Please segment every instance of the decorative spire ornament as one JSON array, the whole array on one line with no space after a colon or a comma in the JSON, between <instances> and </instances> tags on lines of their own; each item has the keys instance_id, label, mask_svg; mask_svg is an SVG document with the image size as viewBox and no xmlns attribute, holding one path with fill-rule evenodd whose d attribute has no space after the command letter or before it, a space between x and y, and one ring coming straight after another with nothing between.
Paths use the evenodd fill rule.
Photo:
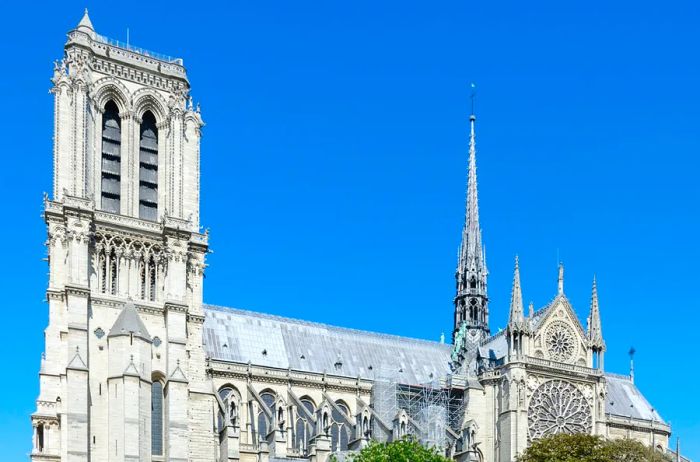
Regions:
<instances>
[{"instance_id":1,"label":"decorative spire ornament","mask_svg":"<svg viewBox=\"0 0 700 462\"><path fill-rule=\"evenodd\" d=\"M563 295L564 293L564 267L562 262L559 263L558 284L558 295Z\"/></svg>"}]
</instances>

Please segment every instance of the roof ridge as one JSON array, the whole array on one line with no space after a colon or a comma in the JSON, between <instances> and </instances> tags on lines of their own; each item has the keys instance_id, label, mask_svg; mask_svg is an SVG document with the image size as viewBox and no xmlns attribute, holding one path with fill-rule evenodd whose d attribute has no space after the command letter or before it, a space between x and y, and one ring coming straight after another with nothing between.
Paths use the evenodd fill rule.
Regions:
<instances>
[{"instance_id":1,"label":"roof ridge","mask_svg":"<svg viewBox=\"0 0 700 462\"><path fill-rule=\"evenodd\" d=\"M351 328L297 318L288 317L279 315L250 310L203 303L204 309L209 309L217 311L226 311L237 312L241 314L253 315L258 317L281 321L285 321L308 326L317 327L329 328L341 330L350 333L356 333L369 334L381 338L393 339L414 342L420 342L430 346L442 345L446 348L451 348L451 344L443 343L436 341L380 332Z\"/></svg>"}]
</instances>

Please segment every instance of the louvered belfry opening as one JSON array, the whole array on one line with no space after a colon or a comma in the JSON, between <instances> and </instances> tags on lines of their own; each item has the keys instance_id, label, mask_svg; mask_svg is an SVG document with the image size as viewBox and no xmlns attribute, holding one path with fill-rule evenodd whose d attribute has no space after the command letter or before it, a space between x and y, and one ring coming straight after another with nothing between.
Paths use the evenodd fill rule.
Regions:
<instances>
[{"instance_id":1,"label":"louvered belfry opening","mask_svg":"<svg viewBox=\"0 0 700 462\"><path fill-rule=\"evenodd\" d=\"M110 100L105 106L102 123L102 162L101 185L101 208L106 211L114 213L120 213L121 162L121 122L119 116L119 111L115 103Z\"/></svg>"},{"instance_id":2,"label":"louvered belfry opening","mask_svg":"<svg viewBox=\"0 0 700 462\"><path fill-rule=\"evenodd\" d=\"M158 135L155 118L151 112L147 111L144 115L142 120L140 132L140 145L139 194L139 217L143 219L155 221L157 217L158 187Z\"/></svg>"}]
</instances>

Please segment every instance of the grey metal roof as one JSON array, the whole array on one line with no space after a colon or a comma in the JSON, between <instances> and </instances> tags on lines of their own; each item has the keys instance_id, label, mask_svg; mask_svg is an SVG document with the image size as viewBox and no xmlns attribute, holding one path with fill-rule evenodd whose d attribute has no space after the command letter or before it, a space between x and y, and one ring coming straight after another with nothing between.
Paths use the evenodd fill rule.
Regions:
<instances>
[{"instance_id":1,"label":"grey metal roof","mask_svg":"<svg viewBox=\"0 0 700 462\"><path fill-rule=\"evenodd\" d=\"M114 324L110 330L108 337L112 337L120 335L128 335L133 334L134 336L142 338L148 341L152 340L133 303L130 299L125 305Z\"/></svg>"},{"instance_id":2,"label":"grey metal roof","mask_svg":"<svg viewBox=\"0 0 700 462\"><path fill-rule=\"evenodd\" d=\"M359 376L367 379L390 378L404 384L423 384L450 374L449 361L452 346L448 344L345 328L238 309L204 305L205 317L203 339L206 353L212 359L279 368L355 377ZM606 373L608 388L606 412L613 415L659 422L664 422L628 377ZM506 336L501 332L488 339L479 349L481 356L496 359L504 357L507 352ZM111 331L121 323L136 322L126 307ZM138 322L142 324L134 310Z\"/></svg>"},{"instance_id":3,"label":"grey metal roof","mask_svg":"<svg viewBox=\"0 0 700 462\"><path fill-rule=\"evenodd\" d=\"M606 413L619 416L665 423L656 410L652 407L632 381L627 377L621 376L614 374L606 374L608 392L606 404Z\"/></svg>"},{"instance_id":4,"label":"grey metal roof","mask_svg":"<svg viewBox=\"0 0 700 462\"><path fill-rule=\"evenodd\" d=\"M446 376L450 371L449 366L451 345L428 341L344 328L237 309L204 305L205 317L203 339L206 353L213 359L281 368L354 377L360 376L367 379L391 378L405 384L421 384Z\"/></svg>"},{"instance_id":5,"label":"grey metal roof","mask_svg":"<svg viewBox=\"0 0 700 462\"><path fill-rule=\"evenodd\" d=\"M505 357L508 351L507 339L504 330L487 339L482 345L478 347L479 354L482 358L486 358L492 360L497 360Z\"/></svg>"}]
</instances>

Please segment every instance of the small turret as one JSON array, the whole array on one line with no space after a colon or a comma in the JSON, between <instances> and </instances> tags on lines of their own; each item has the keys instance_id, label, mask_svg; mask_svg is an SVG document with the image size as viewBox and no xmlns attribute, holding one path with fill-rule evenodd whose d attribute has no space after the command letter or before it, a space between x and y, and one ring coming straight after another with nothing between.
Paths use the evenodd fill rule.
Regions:
<instances>
[{"instance_id":1,"label":"small turret","mask_svg":"<svg viewBox=\"0 0 700 462\"><path fill-rule=\"evenodd\" d=\"M88 11L86 7L83 16L76 28L76 30L83 32L87 34L94 39L95 37L95 31L92 23L89 17Z\"/></svg>"}]
</instances>

